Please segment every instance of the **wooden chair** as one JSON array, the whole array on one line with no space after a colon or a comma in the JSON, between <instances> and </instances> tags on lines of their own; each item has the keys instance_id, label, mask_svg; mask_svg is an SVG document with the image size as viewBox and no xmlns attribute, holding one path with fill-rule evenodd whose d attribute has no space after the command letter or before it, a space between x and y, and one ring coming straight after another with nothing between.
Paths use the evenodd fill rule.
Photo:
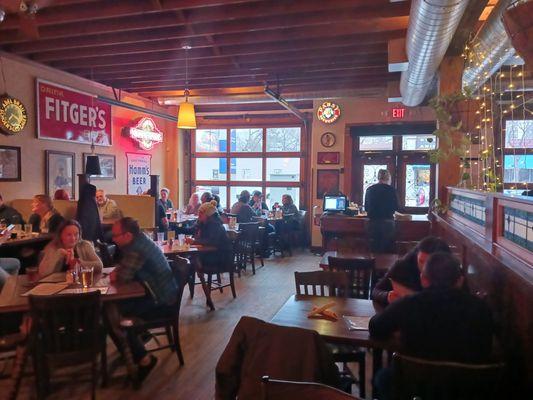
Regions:
<instances>
[{"instance_id":1,"label":"wooden chair","mask_svg":"<svg viewBox=\"0 0 533 400\"><path fill-rule=\"evenodd\" d=\"M338 389L323 384L310 382L300 382L272 379L268 376L264 376L262 379L262 383L263 393L262 400L293 400L297 399L316 400L321 400L325 399L332 400L361 400L358 398L350 395Z\"/></svg>"},{"instance_id":2,"label":"wooden chair","mask_svg":"<svg viewBox=\"0 0 533 400\"><path fill-rule=\"evenodd\" d=\"M236 292L234 278L234 274L236 267L234 262L235 258L235 250L233 249L229 257L225 261L221 255L220 263L216 265L203 265L199 259L197 259L197 268L198 274L208 275L206 283L208 291L213 291L218 290L223 293L223 288L230 287L233 297L236 298ZM222 283L221 274L228 273L228 283L224 284ZM214 310L214 305L207 300L209 306ZM214 275L216 277L216 281L212 280Z\"/></svg>"},{"instance_id":3,"label":"wooden chair","mask_svg":"<svg viewBox=\"0 0 533 400\"><path fill-rule=\"evenodd\" d=\"M151 352L162 350L170 348L171 350L176 352L180 365L184 365L184 359L181 347L179 335L179 321L181 302L184 289L188 282L191 268L189 260L178 256L176 256L171 264L172 272L178 288L175 306L175 313L166 317L146 321L136 318L125 318L121 320L121 326L125 331L129 332L133 331L133 334L140 334L149 331L155 339L164 334L167 338L167 345L160 345L158 341L158 347L147 350ZM152 329L164 328L164 331L152 333Z\"/></svg>"},{"instance_id":4,"label":"wooden chair","mask_svg":"<svg viewBox=\"0 0 533 400\"><path fill-rule=\"evenodd\" d=\"M371 291L371 283L375 268L375 260L372 258L352 258L328 257L328 267L330 271L347 271L350 277L351 287L349 297L364 299L369 299Z\"/></svg>"},{"instance_id":5,"label":"wooden chair","mask_svg":"<svg viewBox=\"0 0 533 400\"><path fill-rule=\"evenodd\" d=\"M91 364L92 399L95 398L97 379L97 358L101 354L101 372L104 385L107 380L107 368L104 331L101 322L101 306L100 291L93 292L71 295L39 296L29 296L30 312L32 320L31 343L36 378L37 394L38 399L45 398L49 391L51 367L66 366L72 366L87 363Z\"/></svg>"},{"instance_id":6,"label":"wooden chair","mask_svg":"<svg viewBox=\"0 0 533 400\"><path fill-rule=\"evenodd\" d=\"M257 254L259 237L259 222L251 222L249 223L239 223L239 229L240 231L235 243L235 259L236 267L239 277L240 277L241 270L246 270L248 261L250 261L254 276L256 271L255 259ZM261 253L259 253L259 258L262 266L264 266L264 262Z\"/></svg>"},{"instance_id":7,"label":"wooden chair","mask_svg":"<svg viewBox=\"0 0 533 400\"><path fill-rule=\"evenodd\" d=\"M437 400L485 400L506 398L502 394L504 363L476 364L469 364L454 362L426 360L395 353L392 360L393 378L393 386L394 400L410 400L416 397L424 400L428 399Z\"/></svg>"},{"instance_id":8,"label":"wooden chair","mask_svg":"<svg viewBox=\"0 0 533 400\"><path fill-rule=\"evenodd\" d=\"M312 272L295 272L296 291L298 295L304 294L309 295L326 296L325 288L327 287L329 291L328 296L342 297L346 297L350 294L352 285L349 273L345 271L341 272L323 271L314 271ZM365 350L355 346L332 343L327 343L328 348L332 354L334 361L342 363L343 367L342 375L346 377L350 377L354 383L359 382L360 397L365 397L366 393L365 383L366 377L366 354ZM353 362L358 364L359 374L358 380L355 379L354 375L347 365L348 362ZM300 286L304 286L304 293L301 292ZM311 291L308 290L311 286Z\"/></svg>"},{"instance_id":9,"label":"wooden chair","mask_svg":"<svg viewBox=\"0 0 533 400\"><path fill-rule=\"evenodd\" d=\"M275 232L272 236L272 242L271 246L273 253L280 252L281 256L284 257L286 250L292 257L292 245L291 240L292 222L292 218L295 214L287 214L283 216L283 219L275 221Z\"/></svg>"},{"instance_id":10,"label":"wooden chair","mask_svg":"<svg viewBox=\"0 0 533 400\"><path fill-rule=\"evenodd\" d=\"M28 353L26 336L20 333L14 333L16 334L11 334L0 337L0 353L15 352L13 367L9 376L9 380L2 390L4 395L1 399L10 400L15 400L17 396L27 360L27 353Z\"/></svg>"},{"instance_id":11,"label":"wooden chair","mask_svg":"<svg viewBox=\"0 0 533 400\"><path fill-rule=\"evenodd\" d=\"M349 275L345 272L317 271L313 271L311 272L294 272L297 295L331 296L334 297L346 297L349 292L350 284Z\"/></svg>"}]
</instances>

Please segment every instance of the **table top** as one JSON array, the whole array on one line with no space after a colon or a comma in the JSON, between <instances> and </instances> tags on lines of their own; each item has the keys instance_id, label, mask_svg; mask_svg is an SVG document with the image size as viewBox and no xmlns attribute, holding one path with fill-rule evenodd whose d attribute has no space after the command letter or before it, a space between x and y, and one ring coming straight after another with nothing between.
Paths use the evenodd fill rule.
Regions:
<instances>
[{"instance_id":1,"label":"table top","mask_svg":"<svg viewBox=\"0 0 533 400\"><path fill-rule=\"evenodd\" d=\"M328 269L329 264L328 257L353 258L375 258L375 266L376 270L385 271L389 269L400 257L399 255L395 254L387 254L381 253L377 254L356 252L342 251L326 251L321 259L319 266L323 269Z\"/></svg>"},{"instance_id":2,"label":"table top","mask_svg":"<svg viewBox=\"0 0 533 400\"><path fill-rule=\"evenodd\" d=\"M18 275L9 277L0 293L0 313L21 312L29 311L28 296L20 296L39 284L29 282L28 275ZM108 275L98 274L95 278L95 282L94 286L108 287L107 293L102 294L102 301L106 302L141 297L145 296L145 288L138 282L134 281L126 283L110 283ZM72 284L69 288L80 287Z\"/></svg>"},{"instance_id":3,"label":"table top","mask_svg":"<svg viewBox=\"0 0 533 400\"><path fill-rule=\"evenodd\" d=\"M342 315L365 317L373 317L376 313L376 309L371 300L367 300L347 298L329 297L301 295L292 295L274 316L270 322L279 325L302 328L316 331L328 341L343 342L365 347L384 347L380 343L371 339L367 330L354 330L350 331L346 322L343 318ZM321 318L308 318L307 314L312 310L313 306L321 306L332 301L336 303L331 309L340 317L337 321Z\"/></svg>"},{"instance_id":4,"label":"table top","mask_svg":"<svg viewBox=\"0 0 533 400\"><path fill-rule=\"evenodd\" d=\"M3 247L18 246L27 245L35 243L44 242L50 241L53 237L53 234L31 234L31 235L20 238L19 237L15 239L0 240L0 246Z\"/></svg>"},{"instance_id":5,"label":"table top","mask_svg":"<svg viewBox=\"0 0 533 400\"><path fill-rule=\"evenodd\" d=\"M216 247L212 246L197 245L183 246L180 247L175 240L172 247L166 242L161 243L157 243L159 247L165 255L188 255L200 253L204 253L216 251Z\"/></svg>"}]
</instances>

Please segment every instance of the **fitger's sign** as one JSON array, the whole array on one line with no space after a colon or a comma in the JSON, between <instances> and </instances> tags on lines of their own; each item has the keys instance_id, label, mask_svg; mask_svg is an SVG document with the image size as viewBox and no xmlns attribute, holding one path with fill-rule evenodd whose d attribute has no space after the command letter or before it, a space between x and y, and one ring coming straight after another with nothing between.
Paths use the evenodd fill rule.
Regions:
<instances>
[{"instance_id":1,"label":"fitger's sign","mask_svg":"<svg viewBox=\"0 0 533 400\"><path fill-rule=\"evenodd\" d=\"M110 146L112 142L111 105L103 102L93 95L38 79L37 85L38 138L42 139L61 140L89 144L93 141L95 145Z\"/></svg>"}]
</instances>

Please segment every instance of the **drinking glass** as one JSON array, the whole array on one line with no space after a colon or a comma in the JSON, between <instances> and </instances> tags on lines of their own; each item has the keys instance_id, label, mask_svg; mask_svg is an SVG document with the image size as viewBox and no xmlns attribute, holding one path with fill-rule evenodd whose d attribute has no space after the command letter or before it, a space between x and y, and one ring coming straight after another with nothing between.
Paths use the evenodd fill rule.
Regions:
<instances>
[{"instance_id":1,"label":"drinking glass","mask_svg":"<svg viewBox=\"0 0 533 400\"><path fill-rule=\"evenodd\" d=\"M88 288L92 286L93 284L93 277L94 269L93 267L85 266L81 266L80 270L81 280L81 281L83 288Z\"/></svg>"},{"instance_id":2,"label":"drinking glass","mask_svg":"<svg viewBox=\"0 0 533 400\"><path fill-rule=\"evenodd\" d=\"M24 226L24 230L27 235L31 234L32 230L32 225L30 224L25 224Z\"/></svg>"},{"instance_id":3,"label":"drinking glass","mask_svg":"<svg viewBox=\"0 0 533 400\"><path fill-rule=\"evenodd\" d=\"M169 230L167 233L167 239L170 240L174 240L176 235L176 232L173 230Z\"/></svg>"},{"instance_id":4,"label":"drinking glass","mask_svg":"<svg viewBox=\"0 0 533 400\"><path fill-rule=\"evenodd\" d=\"M180 247L184 245L185 237L185 235L183 234L179 234L178 237L178 242Z\"/></svg>"},{"instance_id":5,"label":"drinking glass","mask_svg":"<svg viewBox=\"0 0 533 400\"><path fill-rule=\"evenodd\" d=\"M160 244L161 243L164 241L164 234L165 236L164 232L158 232L157 235L157 240Z\"/></svg>"}]
</instances>

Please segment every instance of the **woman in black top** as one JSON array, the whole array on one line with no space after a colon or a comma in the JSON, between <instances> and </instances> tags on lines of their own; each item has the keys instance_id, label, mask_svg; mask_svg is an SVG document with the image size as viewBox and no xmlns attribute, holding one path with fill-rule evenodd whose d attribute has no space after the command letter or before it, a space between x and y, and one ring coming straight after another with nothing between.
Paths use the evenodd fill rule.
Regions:
<instances>
[{"instance_id":1,"label":"woman in black top","mask_svg":"<svg viewBox=\"0 0 533 400\"><path fill-rule=\"evenodd\" d=\"M96 187L91 184L86 184L80 188L80 198L78 201L76 219L81 224L82 238L85 240L95 242L103 237L98 207L96 201Z\"/></svg>"},{"instance_id":2,"label":"woman in black top","mask_svg":"<svg viewBox=\"0 0 533 400\"><path fill-rule=\"evenodd\" d=\"M439 252L452 253L447 243L440 238L429 236L420 241L417 246L394 264L377 284L373 290L371 295L371 299L385 306L403 295L393 290L392 281L397 283L404 287L409 291L418 292L422 290L420 279L420 274L427 260L431 254Z\"/></svg>"}]
</instances>

